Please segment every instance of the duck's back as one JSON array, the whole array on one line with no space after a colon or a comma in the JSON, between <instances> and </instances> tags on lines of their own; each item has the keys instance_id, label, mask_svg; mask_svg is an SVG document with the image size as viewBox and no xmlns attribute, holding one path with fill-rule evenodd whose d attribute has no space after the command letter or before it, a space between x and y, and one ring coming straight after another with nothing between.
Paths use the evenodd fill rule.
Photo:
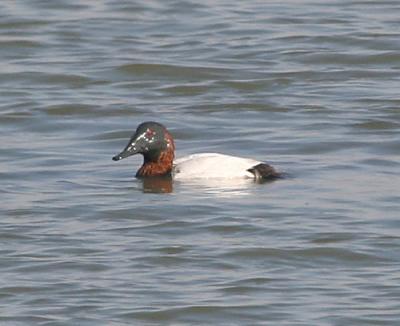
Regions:
<instances>
[{"instance_id":1,"label":"duck's back","mask_svg":"<svg viewBox=\"0 0 400 326\"><path fill-rule=\"evenodd\" d=\"M203 153L199 154L194 154L175 160L174 175L176 179L193 178L230 178L245 177L254 178L254 174L253 174L247 170L261 163L259 161L251 159L233 156L215 153Z\"/></svg>"}]
</instances>

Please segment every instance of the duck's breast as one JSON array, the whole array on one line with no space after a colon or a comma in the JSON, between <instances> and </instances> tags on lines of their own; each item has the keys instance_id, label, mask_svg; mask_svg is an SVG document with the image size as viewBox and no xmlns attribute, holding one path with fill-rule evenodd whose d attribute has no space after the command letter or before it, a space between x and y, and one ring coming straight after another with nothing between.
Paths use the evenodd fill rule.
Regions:
<instances>
[{"instance_id":1,"label":"duck's breast","mask_svg":"<svg viewBox=\"0 0 400 326\"><path fill-rule=\"evenodd\" d=\"M255 176L247 170L261 162L251 159L227 155L215 153L202 153L200 154L194 154L176 160L174 168L174 176L176 179L193 178L228 178L247 177L252 178Z\"/></svg>"}]
</instances>

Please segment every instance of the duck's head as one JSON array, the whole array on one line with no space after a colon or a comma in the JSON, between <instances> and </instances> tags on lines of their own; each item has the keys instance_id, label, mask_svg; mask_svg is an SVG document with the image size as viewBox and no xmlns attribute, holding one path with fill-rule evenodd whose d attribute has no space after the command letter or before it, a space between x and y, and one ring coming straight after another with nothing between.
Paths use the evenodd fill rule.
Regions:
<instances>
[{"instance_id":1,"label":"duck's head","mask_svg":"<svg viewBox=\"0 0 400 326\"><path fill-rule=\"evenodd\" d=\"M125 148L122 152L112 158L114 161L118 161L129 156L137 154L143 154L145 162L157 162L163 152L170 151L174 152L174 143L172 137L163 125L159 123L150 121L142 123L138 126L134 134Z\"/></svg>"}]
</instances>

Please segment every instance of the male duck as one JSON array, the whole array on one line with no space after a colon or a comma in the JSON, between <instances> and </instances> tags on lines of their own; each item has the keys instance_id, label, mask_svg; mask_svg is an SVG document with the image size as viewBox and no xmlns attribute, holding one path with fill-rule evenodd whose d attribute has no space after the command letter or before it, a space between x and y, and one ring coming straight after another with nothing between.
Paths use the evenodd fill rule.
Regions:
<instances>
[{"instance_id":1,"label":"male duck","mask_svg":"<svg viewBox=\"0 0 400 326\"><path fill-rule=\"evenodd\" d=\"M143 164L137 172L135 177L172 176L176 179L201 178L234 178L238 177L247 178L251 178L259 181L263 180L280 178L280 174L271 166L265 163L256 160L215 153L203 153L190 155L174 161L175 144L172 136L169 132L162 124L155 122L144 122L139 125L136 131L123 151L119 154L113 157L114 162L135 154L142 154L144 158Z\"/></svg>"}]
</instances>

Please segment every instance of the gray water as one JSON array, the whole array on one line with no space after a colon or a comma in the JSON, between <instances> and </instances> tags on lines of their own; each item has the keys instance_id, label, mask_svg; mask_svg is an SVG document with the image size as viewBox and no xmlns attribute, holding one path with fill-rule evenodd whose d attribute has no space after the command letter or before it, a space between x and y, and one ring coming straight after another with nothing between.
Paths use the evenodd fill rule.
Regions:
<instances>
[{"instance_id":1,"label":"gray water","mask_svg":"<svg viewBox=\"0 0 400 326\"><path fill-rule=\"evenodd\" d=\"M400 1L142 1L89 1L3 0L0 4L0 181L0 325L399 325L400 315L400 94ZM262 185L249 182L175 182L166 186L137 180L133 177L142 160L136 156L116 163L110 159L122 149L138 124L149 119L164 123L175 137L178 156L199 152L219 152L265 160L286 174L284 179Z\"/></svg>"}]
</instances>

